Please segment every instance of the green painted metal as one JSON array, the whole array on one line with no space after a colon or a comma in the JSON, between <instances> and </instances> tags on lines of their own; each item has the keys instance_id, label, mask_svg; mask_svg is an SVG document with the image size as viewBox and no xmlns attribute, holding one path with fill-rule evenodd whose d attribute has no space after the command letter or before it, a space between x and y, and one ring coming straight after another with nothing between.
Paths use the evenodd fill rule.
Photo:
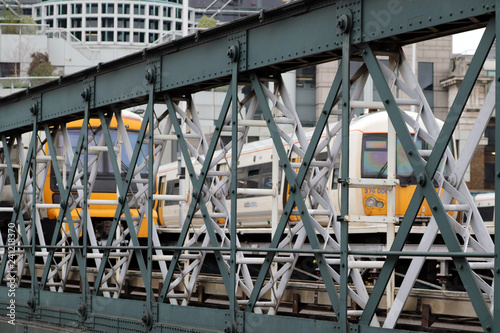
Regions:
<instances>
[{"instance_id":1,"label":"green painted metal","mask_svg":"<svg viewBox=\"0 0 500 333\"><path fill-rule=\"evenodd\" d=\"M214 134L207 153L205 162L200 173L200 177L196 180L193 167L191 163L187 163L188 172L193 183L193 187L195 192L199 193L202 187L209 169L210 162L216 149L217 143L220 137L222 127L225 121L229 108L232 97L232 93L227 93L219 117L216 123ZM173 277L174 271L178 263L180 251L183 247L185 241L188 234L190 225L196 208L197 200L193 200L189 208L181 231L178 238L177 245L165 281L163 288L160 294L159 300L163 302L168 292L169 287ZM179 139L179 144L184 154L188 152L183 138L183 134L179 124L177 118L173 118L176 120L173 123ZM175 109L172 101L169 96L166 96L166 102L169 110L172 110L173 117L175 117Z\"/></svg>"},{"instance_id":2,"label":"green painted metal","mask_svg":"<svg viewBox=\"0 0 500 333\"><path fill-rule=\"evenodd\" d=\"M118 190L117 196L118 200L118 204L110 231L110 235L114 235L116 231L122 213L125 214L126 221L130 234L132 245L139 246L139 242L126 197L130 187L131 181L147 130L147 126L153 122L151 118L144 119L141 126L130 162L130 166L124 181L121 180L117 159L114 153L114 147L109 129L111 118L104 115L104 112L100 111L99 116L103 130L103 135L105 138L106 144L110 153L110 159L114 172L115 179ZM134 249L134 254L137 259L140 270L146 285L146 290L151 289L151 285L148 278L146 265L143 257L140 251ZM94 295L98 294L100 285L109 255L109 251L105 251L101 263L95 283L94 291ZM113 242L113 237L108 237L106 245L111 246Z\"/></svg>"},{"instance_id":3,"label":"green painted metal","mask_svg":"<svg viewBox=\"0 0 500 333\"><path fill-rule=\"evenodd\" d=\"M238 162L239 151L238 111L238 68L240 57L239 43L230 46L228 53L233 62L231 86L231 98L232 102L231 125L232 130L231 133L232 149L231 170L233 171L231 177L231 192L230 196L231 200L230 237L231 241L230 262L230 289L228 294L230 304L231 322L236 323L236 313L238 306L236 296L237 280L236 282L237 267L236 263L237 249L236 239L237 229L237 205L238 201L237 197L238 179ZM232 325L227 326L232 328Z\"/></svg>"},{"instance_id":4,"label":"green painted metal","mask_svg":"<svg viewBox=\"0 0 500 333\"><path fill-rule=\"evenodd\" d=\"M175 113L175 108L172 99L167 94L166 102L178 140L179 145L182 153L185 158L186 167L193 183L193 196L186 220L184 223L183 230L178 240L178 246L182 246L184 242L197 205L198 205L201 211L203 218L212 247L217 248L219 244L216 236L214 230L205 201L201 200L203 186L207 175L211 160L217 144L217 137L212 138L209 150L199 177L197 177L183 134L179 121ZM231 287L229 272L224 262L221 254L221 250L214 250L214 254L226 288L229 296ZM179 259L180 251L176 251L172 260L166 280L160 298L166 297L173 276L173 272ZM215 131L216 135L220 136L221 130L229 108L229 98L232 98L231 90L229 90L223 108L218 120L219 130Z\"/></svg>"},{"instance_id":5,"label":"green painted metal","mask_svg":"<svg viewBox=\"0 0 500 333\"><path fill-rule=\"evenodd\" d=\"M341 176L344 181L342 181L341 194L340 220L341 224L340 245L340 304L339 319L342 332L347 332L348 326L347 318L348 308L348 279L349 275L348 260L349 225L345 217L349 215L349 184L345 180L349 179L350 131L351 112L350 103L351 97L350 68L352 33L352 13L349 11L341 16L338 26L342 30L343 34L342 65L341 69L342 73L342 117L342 130L341 134L342 138L342 147Z\"/></svg>"},{"instance_id":6,"label":"green painted metal","mask_svg":"<svg viewBox=\"0 0 500 333\"><path fill-rule=\"evenodd\" d=\"M286 177L290 187L290 194L285 209L289 209L289 213L295 204L298 209L311 246L314 249L320 249L320 243L311 222L311 216L309 215L308 208L305 203L300 190L301 186L300 180L293 170L285 149L282 145L278 130L260 83L256 75L251 75L252 86L258 98L273 141ZM315 253L315 257L319 268L335 313L340 319L340 304L338 292L335 288L329 269L323 254ZM282 236L277 231L274 237L278 239ZM316 147L311 145L307 149L314 151ZM288 220L287 214L283 213L285 222ZM305 169L307 165L301 165L301 169ZM284 228L277 228L281 232ZM252 301L249 306L254 305ZM293 204L289 205L290 201Z\"/></svg>"},{"instance_id":7,"label":"green painted metal","mask_svg":"<svg viewBox=\"0 0 500 333\"><path fill-rule=\"evenodd\" d=\"M456 234L447 220L447 213L444 208L434 187L430 185L433 179L426 169L422 162L422 159L405 123L402 118L394 98L379 67L376 59L371 49L369 47L365 49L364 59L387 109L392 123L396 131L419 182L417 191L427 198L431 205L432 212L435 217L438 224L444 241L451 252L461 252L461 248ZM453 260L458 269L459 274L477 313L482 325L485 330L492 327L493 321L487 305L477 285L474 280L469 264L463 257L454 257ZM449 140L436 141L436 146L447 146ZM369 312L364 312L362 318L363 322L370 320ZM411 209L411 203L409 209Z\"/></svg>"},{"instance_id":8,"label":"green painted metal","mask_svg":"<svg viewBox=\"0 0 500 333\"><path fill-rule=\"evenodd\" d=\"M463 253L456 236L447 221L447 215L431 183L434 175L495 36L495 20L489 16L495 14L500 2L493 0L474 1L460 0L441 1L438 9L432 0L414 1L320 0L298 2L254 16L105 64L39 87L0 100L0 130L11 184L15 184L10 151L14 144L14 138L7 139L10 132L36 131L40 126L44 129L63 203L52 238L47 262L51 263L56 249L68 249L75 252L80 272L87 271L86 256L93 247L87 244L87 226L88 188L84 186L82 238L74 225L67 204L72 188L63 186L61 170L57 167L54 123L79 117L84 119L68 180L69 185L74 181L83 148L84 161L88 161L88 123L90 111L99 114L120 197L111 229L112 235L117 231L121 214L125 215L132 245L127 248L135 253L147 294L147 302L98 297L110 252L114 248L112 236L102 248L103 256L92 294L85 274L81 274L83 286L80 293L56 293L45 290L51 264L45 264L39 289L37 277L32 273L30 287L16 289L16 316L21 324L17 330L30 331L31 322L38 321L75 330L127 332L185 332L242 331L378 332L382 329L369 326L382 297L383 291L399 257L404 255L449 256L453 259L484 329L500 331L499 291L495 291L494 317L490 312L475 281L466 257L490 257L494 254ZM342 89L343 196L341 217L348 215L349 126L350 70L351 43L360 49L420 183L391 250L377 253L388 257L358 325L348 322L348 255L366 253L348 250L348 222L343 220L340 238L340 252L323 250L313 227L306 203L300 191L326 123ZM427 164L423 164L370 46L390 42L402 45L487 25L487 29ZM256 93L291 191L269 249L247 249L236 246L238 144L238 84L249 82ZM341 69L336 76L298 173L293 170L261 84L260 75L274 75L309 64L320 63L343 58ZM153 174L154 103L160 96L164 98L193 186L193 199L175 247L152 247L154 176ZM276 252L309 253L315 256L338 322L263 315L253 313L271 264ZM229 310L174 306L165 303L194 214L198 208L202 212L211 247L191 247L190 250L213 251L229 298ZM225 84L230 84L201 172L197 177L175 109L174 97ZM231 224L229 249L220 245L202 194L211 162L231 105L232 135ZM109 128L111 119L104 114L116 106L144 104L148 105L125 179L121 179ZM140 244L126 198L143 143L146 137L149 141L148 180L148 242L144 247ZM449 252L441 253L401 252L415 216L425 196L430 203ZM37 139L33 134L19 188L13 185L15 206L12 222L18 223L24 250L31 272L35 272L36 226L32 226L31 242L28 237L27 226L19 209L30 168L36 174ZM258 251L267 253L245 310L240 310L236 301L237 251ZM294 206L299 210L312 250L277 249ZM157 302L152 290L153 253L155 249L175 250ZM338 294L325 258L325 254L341 254L340 290ZM68 221L73 246L56 246L57 236L65 217ZM9 298L1 296L0 314L8 315ZM5 251L2 259L0 276L3 280L9 254ZM495 282L500 283L500 261L495 255ZM350 19L349 31L342 31L341 21L346 13ZM80 97L82 84L88 92L83 106ZM222 256L223 251L231 253L229 269ZM226 52L235 46L236 56L228 59ZM88 184L88 166L84 165L84 183ZM500 154L497 154L496 172L500 174ZM8 287L0 286L0 294L8 295ZM34 101L39 110L33 115L30 109ZM12 328L9 323L0 322L0 329ZM495 136L500 147L500 128ZM500 100L500 86L495 92ZM146 263L142 251L147 250Z\"/></svg>"},{"instance_id":9,"label":"green painted metal","mask_svg":"<svg viewBox=\"0 0 500 333\"><path fill-rule=\"evenodd\" d=\"M471 63L471 71L468 71L455 100L442 130L426 167L428 175L434 175L440 162L441 157L445 150L460 116L471 93L476 79L480 72L492 43L495 35L493 31L495 27L495 23L491 21L478 47L478 51L475 55ZM417 214L425 196L417 190L411 201L407 212L401 223L398 233L391 248L391 252L395 252L394 255L389 255L378 278L379 286L375 288L369 301L362 318L362 322L368 322L370 314L373 314L381 298L384 291L384 287L387 283L398 259L397 251L401 251L412 226L412 222ZM372 66L376 65L372 55ZM416 152L415 148L411 149ZM366 50L367 54L370 51Z\"/></svg>"}]
</instances>

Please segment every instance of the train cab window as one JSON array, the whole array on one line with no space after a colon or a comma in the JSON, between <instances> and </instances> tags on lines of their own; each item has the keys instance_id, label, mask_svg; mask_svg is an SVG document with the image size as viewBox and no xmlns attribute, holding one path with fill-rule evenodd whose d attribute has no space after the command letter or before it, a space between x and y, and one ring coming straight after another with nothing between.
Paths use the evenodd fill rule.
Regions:
<instances>
[{"instance_id":1,"label":"train cab window","mask_svg":"<svg viewBox=\"0 0 500 333\"><path fill-rule=\"evenodd\" d=\"M80 129L68 129L68 134L73 152L75 152L79 137L80 133ZM64 140L61 134L62 133L58 133L56 139L56 148L59 154L63 155ZM92 132L93 131L89 130L89 146L98 146L100 139L100 131L91 139ZM104 171L104 164L101 158L98 168L98 173L102 174ZM70 171L72 161L66 160L66 166L69 173L69 169ZM83 160L84 156L83 151L80 157L80 164L83 165ZM93 156L89 154L89 160L92 160Z\"/></svg>"},{"instance_id":2,"label":"train cab window","mask_svg":"<svg viewBox=\"0 0 500 333\"><path fill-rule=\"evenodd\" d=\"M387 136L384 134L365 134L363 138L362 154L361 159L361 176L364 178L387 178ZM399 139L397 139L396 148L396 166L397 178L403 183L411 183L413 178L413 171L402 146ZM416 144L418 149L422 149L423 145L421 140L417 139Z\"/></svg>"},{"instance_id":3,"label":"train cab window","mask_svg":"<svg viewBox=\"0 0 500 333\"><path fill-rule=\"evenodd\" d=\"M126 173L128 170L130 164L130 160L132 156L128 156L127 152L123 145L119 145L121 146L121 173ZM144 161L148 153L148 149L147 144L143 144L136 163L137 166L141 165ZM129 139L132 145L132 149L135 149L135 144L137 141L138 136L138 132L130 131L129 129L128 133ZM117 140L118 134L116 130L111 131L111 136L114 146L117 146L118 138ZM108 157L108 170L110 173L113 171L111 161ZM147 167L141 171L141 175L147 173Z\"/></svg>"}]
</instances>

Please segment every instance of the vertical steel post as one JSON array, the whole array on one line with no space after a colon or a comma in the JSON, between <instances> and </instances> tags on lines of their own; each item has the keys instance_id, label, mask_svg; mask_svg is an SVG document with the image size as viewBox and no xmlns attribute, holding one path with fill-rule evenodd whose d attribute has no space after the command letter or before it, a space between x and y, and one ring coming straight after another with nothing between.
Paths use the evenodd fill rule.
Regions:
<instances>
[{"instance_id":1,"label":"vertical steel post","mask_svg":"<svg viewBox=\"0 0 500 333\"><path fill-rule=\"evenodd\" d=\"M343 180L341 191L341 215L339 220L341 224L340 247L341 254L340 259L340 316L338 319L341 325L341 332L347 332L347 304L348 282L348 221L346 217L349 213L349 186L348 182L349 174L349 150L350 106L350 68L351 42L350 38L351 24L351 16L349 12L341 16L338 22L338 27L344 33L342 52L342 103L342 159L341 164L342 174L341 176Z\"/></svg>"},{"instance_id":2,"label":"vertical steel post","mask_svg":"<svg viewBox=\"0 0 500 333\"><path fill-rule=\"evenodd\" d=\"M237 193L238 181L237 177L238 173L237 169L238 165L238 95L238 68L239 48L237 43L229 48L228 55L233 62L231 91L232 99L232 149L231 168L232 172L231 179L231 210L230 233L230 245L231 249L230 254L230 291L229 295L230 301L231 325L236 325L236 313L237 309L236 294L236 239L237 217Z\"/></svg>"},{"instance_id":3,"label":"vertical steel post","mask_svg":"<svg viewBox=\"0 0 500 333\"><path fill-rule=\"evenodd\" d=\"M33 124L33 131L31 139L31 144L33 148L31 156L26 157L31 160L32 166L32 215L31 229L32 231L31 248L33 259L36 255L36 218L37 214L36 207L36 190L37 184L36 180L37 176L36 160L37 150L37 135L38 129L37 125L38 115L38 107L36 103L32 106ZM34 309L38 283L35 268L35 260L29 263L30 264L31 280L31 293L32 309Z\"/></svg>"},{"instance_id":4,"label":"vertical steel post","mask_svg":"<svg viewBox=\"0 0 500 333\"><path fill-rule=\"evenodd\" d=\"M88 221L88 199L89 191L88 187L89 183L89 170L88 166L89 160L89 120L90 98L90 87L83 88L82 96L85 106L83 117L83 127L82 125L83 138L83 202L81 210L81 221L82 237L83 257L87 259L87 254L88 250L87 245L88 230L87 225ZM87 301L90 291L89 285L87 279L87 260L83 260L84 271L79 273L82 285L82 302L80 314L85 322L87 315L87 309L90 307Z\"/></svg>"},{"instance_id":5,"label":"vertical steel post","mask_svg":"<svg viewBox=\"0 0 500 333\"><path fill-rule=\"evenodd\" d=\"M149 82L150 86L149 99L147 109L146 119L142 120L149 123L148 132L148 137L149 141L148 146L148 203L147 222L148 226L147 249L147 284L149 287L147 290L147 302L150 307L150 311L152 311L152 302L154 301L154 297L152 289L152 274L153 270L152 267L153 263L152 259L153 253L152 247L153 233L153 205L154 183L154 162L153 158L154 154L154 143L153 139L154 135L154 101L155 75L155 68L150 68L146 74L146 78Z\"/></svg>"}]
</instances>

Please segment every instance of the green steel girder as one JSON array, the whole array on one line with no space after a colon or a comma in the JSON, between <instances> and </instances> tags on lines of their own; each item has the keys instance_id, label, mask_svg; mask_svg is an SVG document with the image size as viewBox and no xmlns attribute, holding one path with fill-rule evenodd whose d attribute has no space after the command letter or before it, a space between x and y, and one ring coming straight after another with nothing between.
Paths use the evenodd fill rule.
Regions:
<instances>
[{"instance_id":1,"label":"green steel girder","mask_svg":"<svg viewBox=\"0 0 500 333\"><path fill-rule=\"evenodd\" d=\"M143 140L148 136L149 142L153 142L154 100L166 95L166 103L184 155L189 156L171 96L178 94L187 94L213 87L229 84L229 88L201 174L197 177L190 159L186 158L195 193L157 304L152 293L152 222L148 229L147 264L138 249L139 243L126 200L120 200L111 232L116 230L120 216L125 212L128 228L147 291L147 302L97 297L110 249L104 250L93 295L89 295L87 281L79 294L54 293L43 290L49 267L47 263L42 279L42 290L36 289L36 277L32 276L32 287L16 289L16 317L28 324L43 317L44 322L69 328L119 332L146 331L144 315L151 314L152 332L226 331L236 325L239 331L250 332L272 331L347 332L377 332L382 329L367 326L375 312L386 283L398 257L417 211L424 197L435 204L435 215L451 254L462 253L455 235L447 223L445 210L430 183L495 35L500 29L492 17L500 4L500 0L446 0L437 2L433 0L396 0L388 1L366 0L303 0L188 37L107 63L0 100L0 131L4 148L8 146L7 135L13 132L26 132L37 128L39 122L45 126L51 155L55 158L55 149L49 133L49 125L82 117L86 121L81 133L87 133L89 112L99 112L109 152L114 150L104 110L149 103L125 182L115 173L121 199L126 197ZM314 229L310 223L305 202L300 190L322 132L341 89L343 98L344 151L348 153L349 89L349 63L351 43L367 51L363 55L381 93L406 151L415 151L411 164L423 181L412 201L408 217L404 221L373 293L359 324L347 324L347 266L341 269L340 297L331 278ZM217 142L231 103L233 107L233 143L237 135L237 84L251 81L259 99L288 181L295 189L288 200L245 312L239 311L235 300L236 251L234 222L231 229L231 264L228 272L201 193ZM489 23L477 53L427 165L422 164L406 128L396 110L393 97L369 47L369 43L402 45L485 26ZM252 313L264 282L289 215L295 205L303 212L303 222L337 316L340 323L276 316L265 316ZM260 84L258 74L275 74L311 64L325 62L343 57L342 70L337 75L298 174L294 173L282 146L275 123ZM230 301L229 310L174 306L164 303L197 204L205 217L207 230ZM457 255L454 259L477 312L484 329L493 328L500 332L500 307L495 307L494 318L490 314L465 258ZM35 149L33 140L21 181L19 192L13 187L17 206L19 206ZM87 253L85 218L82 245L74 246L81 271L85 271L86 264L82 254ZM342 264L347 262L348 224L343 222L340 241ZM73 179L82 146L88 146L88 136L81 134L69 179ZM342 33L337 26L344 13L352 14L352 26L349 33ZM69 227L73 240L79 239L66 206L61 208L57 233L64 215L70 220ZM19 221L24 245L29 244L22 214L17 210L12 221ZM34 247L25 250L30 269L34 270ZM148 221L152 221L153 187L149 186ZM0 299L0 314L7 315L9 298ZM237 44L239 57L228 60L227 51ZM500 281L500 261L495 258L495 282ZM149 185L154 183L152 157L149 161ZM10 178L15 179L8 151L6 155ZM88 93L84 108L80 96L82 89ZM60 187L60 193L68 199L71 190ZM34 118L30 110L34 102L39 110ZM36 309L27 305L38 295ZM500 154L497 154L497 175L500 175ZM11 328L8 323L0 322L0 330ZM347 206L344 202L341 216L348 215ZM230 212L234 219L237 212L235 204ZM118 162L112 158L113 169L118 170ZM0 287L0 293L7 295L7 287ZM497 99L500 99L500 85L496 86ZM153 63L155 71L145 77ZM149 156L153 156L153 145L149 144ZM233 157L239 153L234 143ZM349 184L344 183L344 198ZM86 311L80 311L83 303L87 305ZM232 190L237 188L235 175ZM57 169L55 175L60 179L61 173ZM500 128L496 137L500 143ZM2 274L6 263L4 254ZM34 234L31 247L36 243ZM500 298L497 287L496 300Z\"/></svg>"},{"instance_id":2,"label":"green steel girder","mask_svg":"<svg viewBox=\"0 0 500 333\"><path fill-rule=\"evenodd\" d=\"M491 20L479 45L478 50L474 56L468 71L451 108L446 121L427 164L425 168L428 176L432 177L436 171L456 125L474 86L475 81L479 74L495 37L495 23ZM416 191L412 199L407 212L401 224L399 231L391 248L391 251L401 251L412 226L412 222L417 214L424 199L424 195L421 191ZM384 287L387 283L398 259L398 256L388 256L380 275L378 279L378 285L374 290L362 318L366 323L369 319L368 316L373 315L374 311L380 300L384 291ZM373 55L371 61L372 66L376 66ZM418 154L415 148L413 148L414 153ZM412 160L418 160L418 159L412 156ZM370 52L368 48L366 53Z\"/></svg>"},{"instance_id":3,"label":"green steel girder","mask_svg":"<svg viewBox=\"0 0 500 333\"><path fill-rule=\"evenodd\" d=\"M436 190L431 184L440 159L442 155L434 155L435 160L428 162L429 169L434 165L434 169L428 170L423 162L417 147L412 139L406 124L403 120L401 114L384 76L380 69L376 58L369 46L363 49L363 57L388 112L392 123L404 148L418 181L417 193L410 204L408 210L416 214L425 196L431 204L431 209L441 232L442 237L450 252L462 252L461 248L456 235L448 221L447 214ZM452 257L454 261L466 290L484 329L489 331L493 326L493 319L483 296L474 279L468 261L461 257ZM370 321L375 309L372 304L380 302L379 294L373 294L359 322L366 324ZM436 142L435 150L445 150L452 132L443 131L439 134L445 138ZM483 48L478 54L484 62L487 53ZM459 121L454 113L450 114L452 119L448 124ZM478 67L469 70L470 75L478 74ZM414 219L407 212L405 219ZM459 113L462 108L457 107L454 111ZM470 87L465 86L465 90Z\"/></svg>"},{"instance_id":4,"label":"green steel girder","mask_svg":"<svg viewBox=\"0 0 500 333\"><path fill-rule=\"evenodd\" d=\"M231 88L227 94L221 112L219 116L214 134L199 177L197 177L187 146L186 141L183 135L180 123L177 117L173 101L169 95L165 97L168 110L172 120L172 124L177 134L179 146L182 153L185 158L186 168L193 184L193 199L188 210L180 235L177 242L177 246L182 247L186 238L196 210L197 208L201 211L203 218L211 244L215 248L219 247L218 241L214 231L211 219L205 202L202 197L202 191L208 172L213 155L215 151L220 134L229 109L229 104L232 100ZM159 297L160 301L163 301L167 294L180 256L181 250L175 250L165 281L165 283ZM215 250L214 254L226 288L229 296L232 290L229 278L229 273L221 255L220 250Z\"/></svg>"},{"instance_id":5,"label":"green steel girder","mask_svg":"<svg viewBox=\"0 0 500 333\"><path fill-rule=\"evenodd\" d=\"M45 124L44 128L50 153L53 161L52 166L59 190L61 194L61 207L57 221L57 226L52 236L51 245L55 245L57 240L58 233L60 232L64 217L66 217L68 221L68 227L74 244L79 244L80 235L76 231L68 204L71 193L71 186L64 186L62 174L57 161L57 154L53 136L55 136L57 131L51 134L49 126ZM78 139L76 153L74 157L68 178L68 184L72 184L76 173L84 142L84 137L87 137L87 132L83 131L86 126L83 126ZM81 271L85 271L84 256L80 248L75 250L79 268ZM41 283L41 288L44 289L50 269L50 265L45 265ZM54 255L55 248L49 250L48 262L51 262Z\"/></svg>"},{"instance_id":6,"label":"green steel girder","mask_svg":"<svg viewBox=\"0 0 500 333\"><path fill-rule=\"evenodd\" d=\"M83 83L90 83L92 91L91 109L114 105L132 106L147 103L149 88L144 75L150 61L158 63L155 91L162 92L180 89L185 93L227 84L231 81L232 64L227 57L227 49L238 39L242 55L238 67L241 74L249 70L260 71L285 71L311 64L340 58L343 38L336 25L341 13L348 9L353 13L352 43L379 41L403 44L428 39L485 26L491 13L495 11L494 0L471 1L467 0L426 1L399 0L389 1L351 0L334 0L308 1L304 0L279 8L263 11L262 15L256 15L163 45L85 70L35 88L0 99L1 132L15 130L30 131L32 122L30 107L35 99L41 102L38 117L40 121L49 121L64 117L81 117L82 110L80 98Z\"/></svg>"},{"instance_id":7,"label":"green steel girder","mask_svg":"<svg viewBox=\"0 0 500 333\"><path fill-rule=\"evenodd\" d=\"M132 156L130 159L130 166L124 180L121 179L116 154L110 153L110 158L118 190L117 197L118 202L110 231L110 235L115 235L121 215L124 214L129 232L132 245L136 247L140 246L136 229L133 222L127 199L127 194L129 190L134 172L141 150L143 141L147 132L148 123L152 127L153 122L148 113L142 122ZM102 135L104 136L108 151L114 153L114 148L109 128L111 117L106 118L103 112L99 111L99 116L103 130ZM147 272L147 268L140 250L133 249L136 258L145 283L145 287L149 295L149 291L152 287ZM94 295L98 294L100 285L104 274L110 251L108 248L104 253L95 283L94 291ZM108 237L106 246L111 247L113 242L113 237ZM153 101L147 105L152 108Z\"/></svg>"},{"instance_id":8,"label":"green steel girder","mask_svg":"<svg viewBox=\"0 0 500 333\"><path fill-rule=\"evenodd\" d=\"M310 157L301 164L298 175L296 175L292 167L287 154L281 142L277 126L275 122L258 78L255 74L251 74L252 85L261 106L264 118L266 121L286 178L290 186L290 194L282 214L276 233L270 246L271 248L276 247L284 231L287 221L295 204L298 208L312 248L319 250L320 246L315 230L312 225L306 204L300 190L307 171L312 160L312 155L316 149L317 143L313 142L308 146L305 158ZM324 254L314 253L316 259L331 302L335 313L341 322L347 318L341 316L341 309L344 305L340 303L338 292L336 290L325 259ZM251 311L255 306L255 300L256 300L268 269L268 265L263 265L260 270L259 277L253 291L247 306L247 311ZM325 123L320 123L315 129L316 138L323 130ZM327 112L322 114L326 119L332 110L328 108ZM342 327L348 327L344 321ZM340 84L340 79L333 82ZM266 255L272 257L274 253ZM332 87L332 91L337 90Z\"/></svg>"},{"instance_id":9,"label":"green steel girder","mask_svg":"<svg viewBox=\"0 0 500 333\"><path fill-rule=\"evenodd\" d=\"M19 289L16 295L16 308L15 326L8 323L9 315L8 302L0 301L0 332L33 332L42 333L58 331L70 331L77 332L84 331L114 333L150 332L154 333L175 332L205 332L209 333L220 332L226 332L230 311L226 310L173 306L169 304L155 303L153 307L153 315L154 323L150 330L146 328L142 320L144 313L138 306L137 301L129 300L104 298L99 296L92 296L89 300L89 313L86 319L81 318L78 311L81 301L81 296L76 294L57 295L46 291L40 291L41 304L33 314L27 303L30 297L29 293ZM247 333L274 332L307 332L312 333L335 332L341 332L339 324L334 322L293 317L272 316L238 311L236 315L236 321L239 331ZM383 332L380 328L368 327L360 325L351 325L348 332ZM7 293L6 287L0 287L0 293ZM400 333L408 331L395 329L390 332ZM39 321L41 317L46 318L44 322Z\"/></svg>"}]
</instances>

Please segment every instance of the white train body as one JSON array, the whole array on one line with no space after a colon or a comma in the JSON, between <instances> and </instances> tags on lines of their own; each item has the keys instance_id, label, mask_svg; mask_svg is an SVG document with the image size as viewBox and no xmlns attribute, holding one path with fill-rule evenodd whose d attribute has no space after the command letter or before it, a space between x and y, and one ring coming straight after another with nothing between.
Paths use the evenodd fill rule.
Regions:
<instances>
[{"instance_id":1,"label":"white train body","mask_svg":"<svg viewBox=\"0 0 500 333\"><path fill-rule=\"evenodd\" d=\"M377 112L356 118L350 125L350 163L349 178L386 178L388 117L386 112ZM271 138L263 141L254 142L244 145L238 164L238 188L272 189L272 180L273 144ZM269 227L271 223L273 201L274 197L270 195L250 195L240 194L238 201L238 226L243 227ZM387 189L374 187L372 188L351 188L349 196L349 216L387 215ZM402 184L396 187L396 216L403 216L415 188L415 181L409 164L399 143L397 143L397 177ZM185 181L186 211L190 203L192 188L191 183L188 178L179 180L180 175L178 163L174 162L160 167L158 175L160 190L161 194L179 194L179 188L181 181ZM184 220L184 216L179 217L179 204L175 202L161 202L159 211L161 223L167 227L178 227L179 219ZM332 167L326 182L326 188L337 213L340 213L340 188L337 183L340 161L336 161ZM284 174L280 169L279 173L278 204L278 216L280 216L284 202L283 195L287 192ZM218 171L228 171L226 163L231 163L229 158L217 166ZM423 218L431 214L425 203L419 214ZM201 166L196 162L195 167L198 173L201 170ZM308 140L312 137L313 130L307 133ZM201 219L195 219L195 223L202 223ZM417 145L422 145L421 141L417 140ZM288 151L288 145L284 144L284 148ZM416 114L408 113L415 118ZM229 199L226 207L230 207Z\"/></svg>"}]
</instances>

